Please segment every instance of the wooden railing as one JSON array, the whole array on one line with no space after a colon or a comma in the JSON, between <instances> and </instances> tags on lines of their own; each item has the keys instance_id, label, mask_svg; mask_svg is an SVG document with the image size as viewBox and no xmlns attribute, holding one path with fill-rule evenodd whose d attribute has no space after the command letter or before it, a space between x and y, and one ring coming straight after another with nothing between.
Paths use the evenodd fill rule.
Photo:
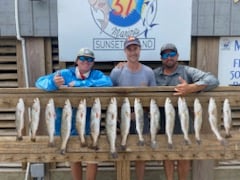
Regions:
<instances>
[{"instance_id":1,"label":"wooden railing","mask_svg":"<svg viewBox=\"0 0 240 180\"><path fill-rule=\"evenodd\" d=\"M16 137L12 136L2 136L0 139L0 162L66 162L94 160L95 161L116 161L117 180L123 179L130 180L130 161L141 160L152 161L170 159L196 159L200 160L213 159L240 159L240 135L239 130L232 129L231 133L232 137L228 139L225 147L219 143L209 127L207 110L209 98L214 97L217 103L219 118L219 125L222 118L222 107L224 99L228 98L233 109L240 108L240 87L220 87L208 92L195 93L185 96L191 113L194 100L197 96L203 107L203 111L204 117L201 138L203 142L199 145L195 143L194 135L190 135L192 144L188 145L183 144L183 135L173 135L173 149L169 149L167 143L167 139L165 135L157 135L158 148L154 149L150 148L150 135L146 134L145 139L146 143L145 146L137 146L138 139L136 135L129 135L127 143L127 151L122 151L118 148L118 158L112 159L109 154L109 146L105 134L101 135L99 141L99 150L93 150L86 147L81 147L80 142L77 136L71 136L67 147L67 151L65 155L61 155L59 150L61 141L60 137L55 137L56 143L56 147L48 147L48 135L43 131L45 127L44 111L46 104L50 98L53 98L56 107L63 107L65 99L70 99L72 106L77 107L81 98L86 98L88 107L91 107L95 97L99 97L102 105L102 110L105 111L111 97L116 97L120 108L124 97L129 97L132 107L135 96L140 98L144 107L149 107L151 98L155 99L160 107L164 107L165 98L169 96L176 107L178 97L173 96L173 87L112 87L110 88L64 88L54 92L47 92L34 88L0 89L0 106L1 110L15 108L19 98L23 98L26 107L31 107L34 98L38 97L40 99L42 112L41 117L39 134L35 142L31 142L26 133L22 141L16 141ZM118 134L117 143L117 148L119 146L121 137ZM26 111L26 131L27 133L28 116ZM89 143L92 140L88 137L86 137ZM224 134L223 129L220 133Z\"/></svg>"}]
</instances>

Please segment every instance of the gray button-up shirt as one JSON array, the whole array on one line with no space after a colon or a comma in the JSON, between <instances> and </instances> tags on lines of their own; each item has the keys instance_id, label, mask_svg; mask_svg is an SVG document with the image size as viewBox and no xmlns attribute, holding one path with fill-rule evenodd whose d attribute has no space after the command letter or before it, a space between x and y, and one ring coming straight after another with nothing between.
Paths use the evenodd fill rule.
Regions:
<instances>
[{"instance_id":1,"label":"gray button-up shirt","mask_svg":"<svg viewBox=\"0 0 240 180\"><path fill-rule=\"evenodd\" d=\"M177 69L172 74L168 75L164 75L163 72L163 68L161 67L155 69L154 72L156 80L157 85L160 86L175 86L180 83L178 78L180 76L190 84L194 83L198 85L207 85L207 87L203 90L206 91L207 91L216 87L219 85L219 81L218 80L214 75L209 72L204 72L196 68L191 67L183 65L178 65Z\"/></svg>"}]
</instances>

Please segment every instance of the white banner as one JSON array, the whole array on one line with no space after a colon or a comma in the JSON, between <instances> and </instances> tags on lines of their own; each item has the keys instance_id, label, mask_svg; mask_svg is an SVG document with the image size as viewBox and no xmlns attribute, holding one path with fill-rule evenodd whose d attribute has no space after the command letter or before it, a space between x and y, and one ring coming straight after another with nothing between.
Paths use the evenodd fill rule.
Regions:
<instances>
[{"instance_id":1,"label":"white banner","mask_svg":"<svg viewBox=\"0 0 240 180\"><path fill-rule=\"evenodd\" d=\"M173 43L177 46L181 60L190 60L191 36L192 0L184 0L184 2L177 0L93 0L58 0L58 29L59 51L60 61L74 61L78 50L83 47L87 47L94 50L96 61L121 61L126 60L123 49L124 39L131 35L138 37L141 42L142 48L140 60L147 61L158 61L160 58L160 49L163 44L169 42Z\"/></svg>"},{"instance_id":2,"label":"white banner","mask_svg":"<svg viewBox=\"0 0 240 180\"><path fill-rule=\"evenodd\" d=\"M219 52L219 59L218 74L218 78L220 82L220 85L226 86L227 85L233 85L240 86L240 37L221 37L220 39Z\"/></svg>"}]
</instances>

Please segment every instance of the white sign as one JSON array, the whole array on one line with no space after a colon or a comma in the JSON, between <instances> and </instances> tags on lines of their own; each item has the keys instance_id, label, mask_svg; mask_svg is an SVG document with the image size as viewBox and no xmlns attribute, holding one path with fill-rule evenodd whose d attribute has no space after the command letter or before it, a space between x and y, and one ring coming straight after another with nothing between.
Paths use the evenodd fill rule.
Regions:
<instances>
[{"instance_id":1,"label":"white sign","mask_svg":"<svg viewBox=\"0 0 240 180\"><path fill-rule=\"evenodd\" d=\"M240 85L240 37L221 37L220 39L219 52L219 61L218 72L218 76L220 83L220 85L224 86L229 85Z\"/></svg>"},{"instance_id":2,"label":"white sign","mask_svg":"<svg viewBox=\"0 0 240 180\"><path fill-rule=\"evenodd\" d=\"M122 61L126 59L123 49L124 40L130 35L138 37L141 42L142 48L140 60L147 61L158 61L160 58L160 49L162 45L169 42L173 43L177 46L181 60L190 60L191 34L192 0L184 0L184 2L177 0L92 0L58 0L58 29L59 51L60 61L74 61L78 50L83 47L87 47L94 50L96 61Z\"/></svg>"}]
</instances>

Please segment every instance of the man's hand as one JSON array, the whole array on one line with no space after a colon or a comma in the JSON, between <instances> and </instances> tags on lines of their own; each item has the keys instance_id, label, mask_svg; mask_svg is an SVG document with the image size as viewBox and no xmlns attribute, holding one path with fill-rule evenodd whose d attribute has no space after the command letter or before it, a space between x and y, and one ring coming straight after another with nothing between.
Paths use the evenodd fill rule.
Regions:
<instances>
[{"instance_id":1,"label":"man's hand","mask_svg":"<svg viewBox=\"0 0 240 180\"><path fill-rule=\"evenodd\" d=\"M189 94L195 92L197 92L202 90L207 86L205 85L189 84L181 77L179 77L179 81L180 83L173 89L177 92L173 94L175 95L179 95L178 96Z\"/></svg>"},{"instance_id":2,"label":"man's hand","mask_svg":"<svg viewBox=\"0 0 240 180\"><path fill-rule=\"evenodd\" d=\"M57 72L56 75L55 74L53 81L54 79L54 83L55 83L57 87L59 87L65 83L64 79L63 78L60 73L61 72Z\"/></svg>"},{"instance_id":3,"label":"man's hand","mask_svg":"<svg viewBox=\"0 0 240 180\"><path fill-rule=\"evenodd\" d=\"M120 62L114 67L119 68L123 68L126 63L127 62Z\"/></svg>"}]
</instances>

